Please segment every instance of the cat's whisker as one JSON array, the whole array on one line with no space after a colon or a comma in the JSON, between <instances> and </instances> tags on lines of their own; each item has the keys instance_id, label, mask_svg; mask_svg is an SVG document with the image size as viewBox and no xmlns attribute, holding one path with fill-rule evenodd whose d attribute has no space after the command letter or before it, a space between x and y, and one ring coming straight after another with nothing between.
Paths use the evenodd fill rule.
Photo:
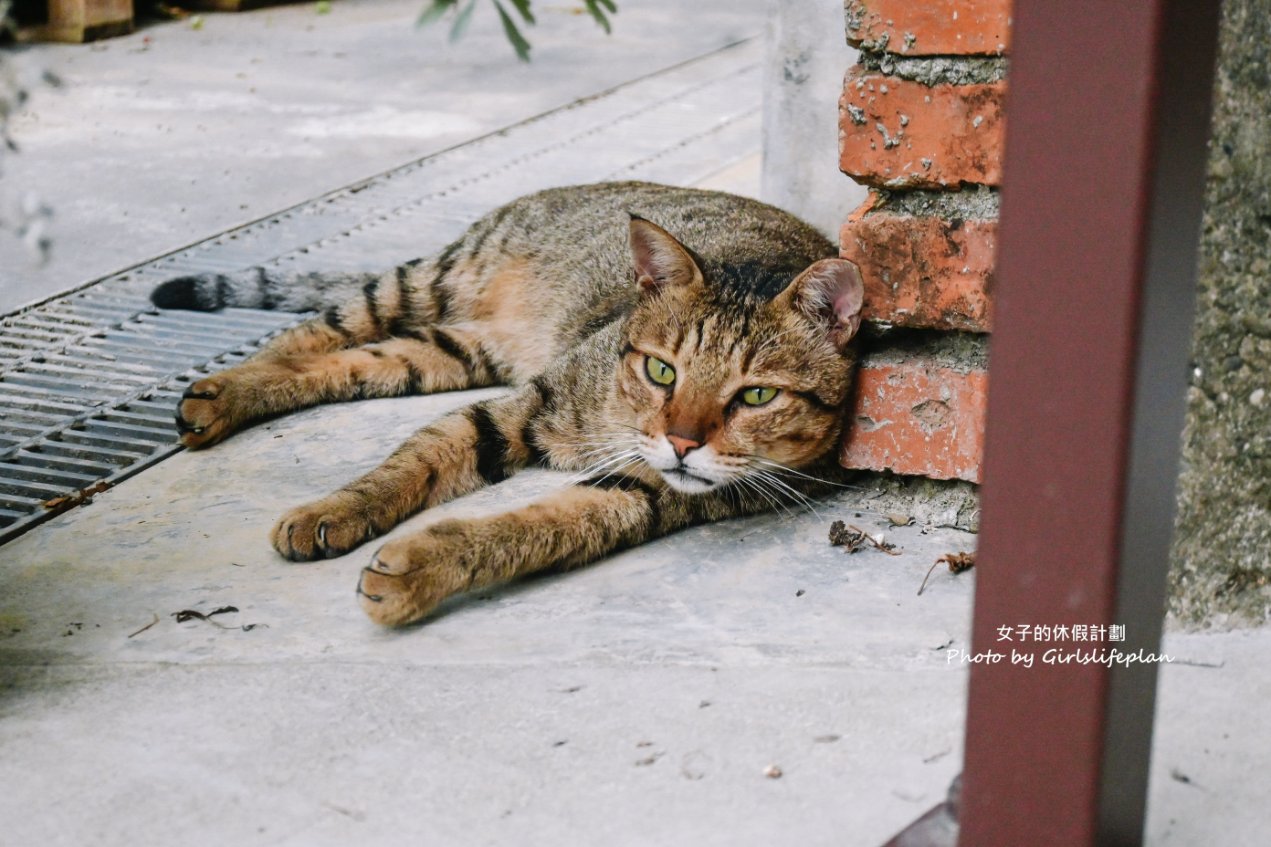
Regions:
<instances>
[{"instance_id":1,"label":"cat's whisker","mask_svg":"<svg viewBox=\"0 0 1271 847\"><path fill-rule=\"evenodd\" d=\"M760 468L752 468L751 473L762 478L770 480L776 485L787 491L804 502L812 502L804 492L800 491L789 484L776 473L771 470Z\"/></svg>"},{"instance_id":2,"label":"cat's whisker","mask_svg":"<svg viewBox=\"0 0 1271 847\"><path fill-rule=\"evenodd\" d=\"M734 481L734 483L760 496L776 510L780 510L793 517L793 515L785 505L778 499L776 499L754 480L745 476L739 476Z\"/></svg>"},{"instance_id":3,"label":"cat's whisker","mask_svg":"<svg viewBox=\"0 0 1271 847\"><path fill-rule=\"evenodd\" d=\"M641 456L638 455L609 470L604 475L592 480L590 484L597 485L611 477L619 474L630 467L637 465L643 460Z\"/></svg>"},{"instance_id":4,"label":"cat's whisker","mask_svg":"<svg viewBox=\"0 0 1271 847\"><path fill-rule=\"evenodd\" d=\"M583 445L587 448L579 451L579 457L585 462L590 462L604 457L618 451L626 451L637 449L637 445L629 442L619 442L608 441L592 446Z\"/></svg>"},{"instance_id":5,"label":"cat's whisker","mask_svg":"<svg viewBox=\"0 0 1271 847\"><path fill-rule=\"evenodd\" d=\"M596 473L617 462L623 461L638 453L637 449L630 449L613 450L609 450L598 456L581 470L580 473L585 474Z\"/></svg>"},{"instance_id":6,"label":"cat's whisker","mask_svg":"<svg viewBox=\"0 0 1271 847\"><path fill-rule=\"evenodd\" d=\"M840 483L810 474L766 458L752 455L748 460L752 464L760 464L779 474L785 474L834 487L852 490L862 490L861 486L857 486Z\"/></svg>"},{"instance_id":7,"label":"cat's whisker","mask_svg":"<svg viewBox=\"0 0 1271 847\"><path fill-rule=\"evenodd\" d=\"M812 501L808 498L770 472L759 470L752 471L753 476L766 482L774 487L774 491L782 492L786 494L795 502L808 510L820 520L821 516Z\"/></svg>"},{"instance_id":8,"label":"cat's whisker","mask_svg":"<svg viewBox=\"0 0 1271 847\"><path fill-rule=\"evenodd\" d=\"M604 473L600 480L605 479L617 472L630 466L642 460L642 456L638 450L630 449L605 457L580 471L571 478L571 482L575 483L594 478L598 474Z\"/></svg>"}]
</instances>

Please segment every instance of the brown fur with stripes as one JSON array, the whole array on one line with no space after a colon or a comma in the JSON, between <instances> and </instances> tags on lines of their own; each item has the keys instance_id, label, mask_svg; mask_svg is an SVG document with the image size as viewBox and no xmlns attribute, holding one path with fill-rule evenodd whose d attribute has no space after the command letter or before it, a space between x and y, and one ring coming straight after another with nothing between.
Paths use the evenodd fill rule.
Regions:
<instances>
[{"instance_id":1,"label":"brown fur with stripes","mask_svg":"<svg viewBox=\"0 0 1271 847\"><path fill-rule=\"evenodd\" d=\"M852 345L861 303L860 273L810 227L773 207L725 194L633 182L549 190L520 199L486 216L433 260L410 262L380 276L321 280L325 291L356 291L308 323L280 335L250 361L192 384L177 411L183 444L207 448L257 419L321 403L499 385L515 387L507 396L474 404L420 429L377 468L326 497L291 510L273 527L272 545L290 560L341 555L416 513L538 464L579 473L585 479L523 509L492 518L446 521L384 544L361 574L357 591L364 610L379 623L398 624L424 617L447 597L544 569L572 567L696 523L789 506L826 490L841 476L835 453L854 366ZM157 289L155 300L169 306L315 304L264 269L181 279ZM671 385L655 382L650 357L674 373Z\"/></svg>"}]
</instances>

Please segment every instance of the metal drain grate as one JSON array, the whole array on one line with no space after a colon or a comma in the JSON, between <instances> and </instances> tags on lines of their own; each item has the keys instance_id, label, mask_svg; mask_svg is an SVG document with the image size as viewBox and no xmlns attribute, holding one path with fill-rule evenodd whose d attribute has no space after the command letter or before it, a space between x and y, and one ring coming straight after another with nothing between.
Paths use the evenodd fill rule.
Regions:
<instances>
[{"instance_id":1,"label":"metal drain grate","mask_svg":"<svg viewBox=\"0 0 1271 847\"><path fill-rule=\"evenodd\" d=\"M304 318L300 315L232 309L217 313L159 312L144 299L103 295L91 289L0 322L0 502L0 544L57 513L50 505L100 482L112 484L179 450L173 412L188 382L243 360L258 348L260 340Z\"/></svg>"},{"instance_id":2,"label":"metal drain grate","mask_svg":"<svg viewBox=\"0 0 1271 847\"><path fill-rule=\"evenodd\" d=\"M266 338L308 316L238 309L214 313L160 312L145 297L159 281L181 274L277 264L297 271L382 269L441 248L481 214L520 195L549 186L618 178L691 184L758 149L760 106L760 44L750 39L384 173L88 284L75 291L0 319L0 544L57 513L44 504L105 482L114 483L178 451L173 415L179 396L190 381L243 360Z\"/></svg>"}]
</instances>

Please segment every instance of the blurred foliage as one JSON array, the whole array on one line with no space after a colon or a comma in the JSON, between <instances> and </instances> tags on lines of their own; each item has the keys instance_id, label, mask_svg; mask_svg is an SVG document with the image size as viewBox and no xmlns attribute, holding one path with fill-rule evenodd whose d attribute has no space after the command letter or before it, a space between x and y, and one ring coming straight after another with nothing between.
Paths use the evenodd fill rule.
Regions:
<instances>
[{"instance_id":1,"label":"blurred foliage","mask_svg":"<svg viewBox=\"0 0 1271 847\"><path fill-rule=\"evenodd\" d=\"M53 211L33 193L27 192L15 197L7 191L0 190L0 237L15 237L40 261L46 261L51 245L47 230ZM58 78L49 72L32 72L30 68L21 67L0 50L0 178L3 178L4 158L17 152L18 146L10 134L10 123L30 97L30 91L33 86L40 85L55 87L61 84ZM0 44L14 36L15 26L10 15L12 4L10 0L0 0ZM8 188L0 180L0 189Z\"/></svg>"},{"instance_id":2,"label":"blurred foliage","mask_svg":"<svg viewBox=\"0 0 1271 847\"><path fill-rule=\"evenodd\" d=\"M533 0L507 0L521 23L510 13L501 0L490 0L494 5L509 43L521 61L529 62L531 45L522 33L520 26L534 26L537 22L531 8ZM470 22L479 0L431 0L416 22L418 26L430 25L446 17L451 19L450 39L453 43L462 37ZM617 5L611 0L582 0L582 6L578 8L579 13L590 15L607 35L612 31L609 16L617 13Z\"/></svg>"}]
</instances>

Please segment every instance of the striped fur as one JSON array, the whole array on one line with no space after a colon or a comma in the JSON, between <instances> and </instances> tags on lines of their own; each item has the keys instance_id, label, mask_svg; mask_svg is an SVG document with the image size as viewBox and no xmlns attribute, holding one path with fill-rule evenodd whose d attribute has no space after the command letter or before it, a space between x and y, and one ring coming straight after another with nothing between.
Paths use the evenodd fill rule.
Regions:
<instances>
[{"instance_id":1,"label":"striped fur","mask_svg":"<svg viewBox=\"0 0 1271 847\"><path fill-rule=\"evenodd\" d=\"M272 529L273 546L292 561L341 555L424 509L492 484L533 463L576 472L580 481L528 507L493 518L444 522L381 547L357 583L363 609L381 624L401 624L425 616L448 596L545 569L574 567L695 523L803 504L841 475L834 454L855 363L850 341L859 323L861 285L855 266L833 257L834 247L807 225L772 207L731 195L638 183L619 183L551 190L520 199L490 214L433 259L408 262L383 274L286 277L259 269L169 281L153 294L158 305L211 308L232 304L316 310L321 316L281 335L245 364L192 384L177 412L183 444L206 448L261 418L322 403L500 385L514 386L512 394L470 405L419 430L374 470L322 499L289 511ZM650 357L675 373L672 385L652 380ZM755 385L772 391L759 406L744 400Z\"/></svg>"}]
</instances>

